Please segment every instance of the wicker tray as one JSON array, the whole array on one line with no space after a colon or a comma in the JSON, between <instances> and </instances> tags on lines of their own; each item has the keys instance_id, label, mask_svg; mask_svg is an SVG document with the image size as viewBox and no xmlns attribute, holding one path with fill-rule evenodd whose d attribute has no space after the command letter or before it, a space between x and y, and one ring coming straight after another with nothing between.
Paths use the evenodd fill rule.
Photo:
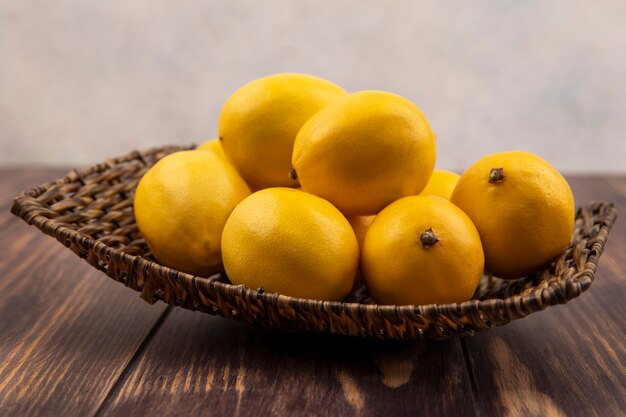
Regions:
<instances>
[{"instance_id":1,"label":"wicker tray","mask_svg":"<svg viewBox=\"0 0 626 417\"><path fill-rule=\"evenodd\" d=\"M286 331L306 331L383 339L446 338L456 335L468 335L521 318L552 305L565 303L581 294L592 284L599 259L611 227L616 218L616 211L611 203L593 202L578 209L574 232L568 248L549 268L526 278L511 281L485 276L471 301L453 304L416 306L381 306L373 304L363 288L350 296L345 302L326 302L293 298L277 294L263 293L241 286L230 285L224 275L207 278L197 277L162 266L154 262L135 224L132 207L134 189L145 171L162 157L174 151L188 148L169 146L131 153L80 171L73 170L65 177L23 193L14 200L12 212L45 233L54 237L80 257L115 280L141 293L141 297L149 303L161 300L169 304L257 324L264 327Z\"/></svg>"}]
</instances>

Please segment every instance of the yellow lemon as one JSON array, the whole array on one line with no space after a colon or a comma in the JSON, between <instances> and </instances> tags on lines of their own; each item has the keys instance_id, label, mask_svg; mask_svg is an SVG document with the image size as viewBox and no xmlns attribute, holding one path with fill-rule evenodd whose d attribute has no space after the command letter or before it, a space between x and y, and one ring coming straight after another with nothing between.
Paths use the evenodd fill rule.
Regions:
<instances>
[{"instance_id":1,"label":"yellow lemon","mask_svg":"<svg viewBox=\"0 0 626 417\"><path fill-rule=\"evenodd\" d=\"M358 243L350 225L343 215L330 203L316 196L291 188L268 188L252 194L236 207L226 224L222 238L223 263L227 274L232 284L242 284L255 289L261 287L267 292L277 292L289 296L312 299L338 301L345 297L353 287L359 260Z\"/></svg>"},{"instance_id":2,"label":"yellow lemon","mask_svg":"<svg viewBox=\"0 0 626 417\"><path fill-rule=\"evenodd\" d=\"M220 143L219 139L213 139L208 141L207 141L197 147L196 149L206 151L213 152L224 160L230 163L230 162L224 153L223 148ZM257 192L260 188L254 184L247 183L251 192Z\"/></svg>"},{"instance_id":3,"label":"yellow lemon","mask_svg":"<svg viewBox=\"0 0 626 417\"><path fill-rule=\"evenodd\" d=\"M214 153L219 156L225 160L227 160L220 142L218 139L212 139L203 143L196 148L196 150L200 150L209 151Z\"/></svg>"},{"instance_id":4,"label":"yellow lemon","mask_svg":"<svg viewBox=\"0 0 626 417\"><path fill-rule=\"evenodd\" d=\"M419 194L425 186L432 173L435 161L435 137L421 111L409 100L392 93L377 91L362 91L337 100L323 109L306 122L299 132L294 147L292 176L298 178L303 190L327 199L346 215L364 215L377 213L390 203L404 196Z\"/></svg>"},{"instance_id":5,"label":"yellow lemon","mask_svg":"<svg viewBox=\"0 0 626 417\"><path fill-rule=\"evenodd\" d=\"M358 242L360 249L361 247L366 233L375 216L371 215L372 216L348 216L347 219L352 227Z\"/></svg>"},{"instance_id":6,"label":"yellow lemon","mask_svg":"<svg viewBox=\"0 0 626 417\"><path fill-rule=\"evenodd\" d=\"M545 266L566 249L573 231L575 211L574 198L571 190L565 179L543 159L531 153L519 151L513 151L493 154L480 159L463 173L450 199L472 219L480 234L485 252L487 270L501 278L518 278L536 271Z\"/></svg>"},{"instance_id":7,"label":"yellow lemon","mask_svg":"<svg viewBox=\"0 0 626 417\"><path fill-rule=\"evenodd\" d=\"M361 248L367 231L371 223L376 216L350 216L346 218L352 227L356 237L360 250ZM359 268L353 289L360 288L364 283L362 275Z\"/></svg>"},{"instance_id":8,"label":"yellow lemon","mask_svg":"<svg viewBox=\"0 0 626 417\"><path fill-rule=\"evenodd\" d=\"M461 302L471 299L483 273L484 257L478 232L468 216L447 200L438 197L422 196L409 196L392 203L378 214L368 229L363 245L361 263L366 285L373 299L378 303L401 305L411 304L420 305L424 304Z\"/></svg>"},{"instance_id":9,"label":"yellow lemon","mask_svg":"<svg viewBox=\"0 0 626 417\"><path fill-rule=\"evenodd\" d=\"M421 193L421 195L429 195L438 196L443 198L449 200L460 176L456 173L444 170L435 169L425 188Z\"/></svg>"},{"instance_id":10,"label":"yellow lemon","mask_svg":"<svg viewBox=\"0 0 626 417\"><path fill-rule=\"evenodd\" d=\"M234 169L225 161L211 152L193 150L172 153L158 161L141 179L136 190L134 200L134 211L137 224L155 258L162 264L197 276L207 276L221 270L221 236L224 225L233 208L250 193L247 185Z\"/></svg>"},{"instance_id":11,"label":"yellow lemon","mask_svg":"<svg viewBox=\"0 0 626 417\"><path fill-rule=\"evenodd\" d=\"M224 151L230 161L248 183L260 188L276 186L294 186L288 176L295 137L302 125L314 114L334 100L347 94L343 89L329 81L309 75L301 74L277 74L253 81L237 90L226 102L220 114L218 126L219 134Z\"/></svg>"}]
</instances>

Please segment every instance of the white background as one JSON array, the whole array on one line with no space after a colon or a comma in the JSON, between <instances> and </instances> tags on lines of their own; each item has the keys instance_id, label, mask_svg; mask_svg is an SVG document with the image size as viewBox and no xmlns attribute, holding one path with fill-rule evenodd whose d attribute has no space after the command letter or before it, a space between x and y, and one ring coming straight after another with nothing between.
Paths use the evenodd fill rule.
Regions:
<instances>
[{"instance_id":1,"label":"white background","mask_svg":"<svg viewBox=\"0 0 626 417\"><path fill-rule=\"evenodd\" d=\"M306 72L328 78L349 90L382 89L402 94L420 106L438 135L438 167L461 170L486 153L510 149L535 151L564 172L626 172L626 4L623 0L447 1L266 1L60 0L55 1L5 0L0 3L0 165L32 164L82 166L142 148L169 143L197 143L216 135L217 116L224 101L238 86L258 77L277 72Z\"/></svg>"}]
</instances>

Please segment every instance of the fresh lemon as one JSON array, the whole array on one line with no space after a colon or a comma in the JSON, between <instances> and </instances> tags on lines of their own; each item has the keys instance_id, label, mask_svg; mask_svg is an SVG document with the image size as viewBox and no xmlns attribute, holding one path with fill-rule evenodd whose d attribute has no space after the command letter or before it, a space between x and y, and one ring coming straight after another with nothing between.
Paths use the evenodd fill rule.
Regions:
<instances>
[{"instance_id":1,"label":"fresh lemon","mask_svg":"<svg viewBox=\"0 0 626 417\"><path fill-rule=\"evenodd\" d=\"M472 219L480 234L485 252L487 270L501 278L518 278L536 271L545 266L566 249L573 231L575 211L574 197L566 180L542 158L528 152L513 151L493 154L480 159L463 173L450 199Z\"/></svg>"},{"instance_id":2,"label":"fresh lemon","mask_svg":"<svg viewBox=\"0 0 626 417\"><path fill-rule=\"evenodd\" d=\"M363 245L361 263L366 285L373 299L380 304L415 305L461 302L471 298L481 278L484 264L484 257L478 232L468 216L450 202L439 197L423 196L409 196L392 203L378 214L368 229Z\"/></svg>"},{"instance_id":3,"label":"fresh lemon","mask_svg":"<svg viewBox=\"0 0 626 417\"><path fill-rule=\"evenodd\" d=\"M350 216L346 218L352 227L356 237L360 250L361 248L367 231L375 216ZM360 288L364 283L364 281L359 267L353 289Z\"/></svg>"},{"instance_id":4,"label":"fresh lemon","mask_svg":"<svg viewBox=\"0 0 626 417\"><path fill-rule=\"evenodd\" d=\"M224 160L230 163L230 162L224 153L223 148L220 143L219 139L213 139L208 141L207 141L197 147L196 149L206 151L213 152ZM254 184L247 183L251 192L257 192L260 188Z\"/></svg>"},{"instance_id":5,"label":"fresh lemon","mask_svg":"<svg viewBox=\"0 0 626 417\"><path fill-rule=\"evenodd\" d=\"M429 195L438 196L448 200L450 200L451 195L460 177L458 174L448 171L435 169L426 186L420 195Z\"/></svg>"},{"instance_id":6,"label":"fresh lemon","mask_svg":"<svg viewBox=\"0 0 626 417\"><path fill-rule=\"evenodd\" d=\"M358 242L360 248L361 248L367 231L375 216L371 215L369 216L348 216L347 219L352 227Z\"/></svg>"},{"instance_id":7,"label":"fresh lemon","mask_svg":"<svg viewBox=\"0 0 626 417\"><path fill-rule=\"evenodd\" d=\"M346 215L365 215L377 213L390 203L404 196L419 194L425 186L432 173L435 161L435 137L421 111L409 100L392 93L377 91L362 91L337 100L323 109L306 122L299 132L294 147L292 176L298 178L303 190L327 199Z\"/></svg>"},{"instance_id":8,"label":"fresh lemon","mask_svg":"<svg viewBox=\"0 0 626 417\"><path fill-rule=\"evenodd\" d=\"M207 276L221 270L221 236L224 225L233 208L250 193L248 187L232 166L216 155L210 152L194 150L173 153L163 158L147 171L140 181L136 190L134 200L134 211L137 224L152 254L162 264L197 276Z\"/></svg>"},{"instance_id":9,"label":"fresh lemon","mask_svg":"<svg viewBox=\"0 0 626 417\"><path fill-rule=\"evenodd\" d=\"M350 225L343 215L327 201L310 194L290 188L268 188L252 194L236 207L226 224L222 237L222 248L224 267L232 284L243 284L254 289L261 287L267 292L277 292L289 296L312 299L338 301L344 298L353 287L359 260L358 243Z\"/></svg>"},{"instance_id":10,"label":"fresh lemon","mask_svg":"<svg viewBox=\"0 0 626 417\"><path fill-rule=\"evenodd\" d=\"M197 150L201 150L208 151L212 152L219 156L225 160L227 160L220 142L218 139L212 139L203 143L196 148Z\"/></svg>"},{"instance_id":11,"label":"fresh lemon","mask_svg":"<svg viewBox=\"0 0 626 417\"><path fill-rule=\"evenodd\" d=\"M293 186L294 182L288 178L295 137L300 128L311 116L336 99L347 94L343 89L329 81L311 75L286 73L264 77L245 85L235 92L226 102L220 114L218 130L224 151L230 161L248 183L260 188L276 186Z\"/></svg>"}]
</instances>

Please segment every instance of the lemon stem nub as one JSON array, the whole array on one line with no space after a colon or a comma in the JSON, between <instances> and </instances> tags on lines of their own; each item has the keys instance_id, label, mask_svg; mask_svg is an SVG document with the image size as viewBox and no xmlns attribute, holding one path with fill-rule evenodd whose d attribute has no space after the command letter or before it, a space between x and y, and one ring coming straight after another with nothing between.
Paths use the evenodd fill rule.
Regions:
<instances>
[{"instance_id":1,"label":"lemon stem nub","mask_svg":"<svg viewBox=\"0 0 626 417\"><path fill-rule=\"evenodd\" d=\"M421 233L419 237L421 245L426 249L428 249L435 245L439 240L433 231L431 227Z\"/></svg>"},{"instance_id":2,"label":"lemon stem nub","mask_svg":"<svg viewBox=\"0 0 626 417\"><path fill-rule=\"evenodd\" d=\"M292 181L296 181L298 178L297 173L295 169L295 168L292 167L289 169L288 176Z\"/></svg>"},{"instance_id":3,"label":"lemon stem nub","mask_svg":"<svg viewBox=\"0 0 626 417\"><path fill-rule=\"evenodd\" d=\"M504 181L505 176L503 168L492 168L489 175L489 183L500 183Z\"/></svg>"}]
</instances>

